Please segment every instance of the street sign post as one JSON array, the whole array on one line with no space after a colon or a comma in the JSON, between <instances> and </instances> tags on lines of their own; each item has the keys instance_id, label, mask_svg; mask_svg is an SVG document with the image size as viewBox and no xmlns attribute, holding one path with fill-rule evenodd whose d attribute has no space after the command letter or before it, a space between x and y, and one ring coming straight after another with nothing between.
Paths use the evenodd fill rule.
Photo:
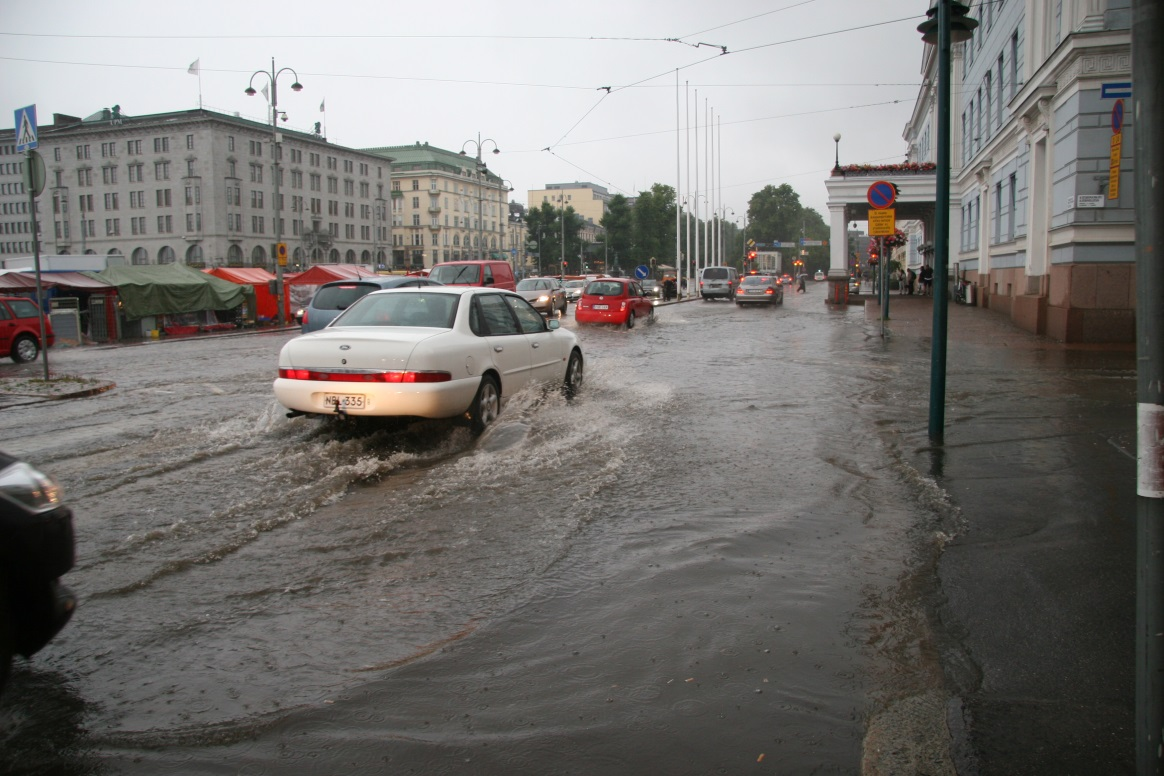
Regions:
<instances>
[{"instance_id":1,"label":"street sign post","mask_svg":"<svg viewBox=\"0 0 1164 776\"><path fill-rule=\"evenodd\" d=\"M892 207L895 202L897 193L897 187L892 183L885 181L876 181L869 188L867 194L867 200L870 206L877 210L881 210Z\"/></svg>"},{"instance_id":2,"label":"street sign post","mask_svg":"<svg viewBox=\"0 0 1164 776\"><path fill-rule=\"evenodd\" d=\"M18 153L32 150L38 148L36 109L35 104L14 110L16 149Z\"/></svg>"},{"instance_id":3,"label":"street sign post","mask_svg":"<svg viewBox=\"0 0 1164 776\"><path fill-rule=\"evenodd\" d=\"M869 235L875 237L883 237L895 235L895 209L883 209L881 210L873 210L868 213Z\"/></svg>"},{"instance_id":4,"label":"street sign post","mask_svg":"<svg viewBox=\"0 0 1164 776\"><path fill-rule=\"evenodd\" d=\"M646 265L640 265L636 267L634 272L637 279L644 279L648 277L650 273L650 268Z\"/></svg>"}]
</instances>

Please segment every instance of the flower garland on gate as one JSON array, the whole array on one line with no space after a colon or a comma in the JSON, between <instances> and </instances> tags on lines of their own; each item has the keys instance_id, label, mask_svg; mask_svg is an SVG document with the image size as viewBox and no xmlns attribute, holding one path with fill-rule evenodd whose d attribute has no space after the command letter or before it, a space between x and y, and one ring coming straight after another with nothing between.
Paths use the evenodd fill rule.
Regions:
<instances>
[{"instance_id":1,"label":"flower garland on gate","mask_svg":"<svg viewBox=\"0 0 1164 776\"><path fill-rule=\"evenodd\" d=\"M932 162L905 162L907 163L874 165L864 164L854 164L844 165L839 168L844 173L883 172L890 173L894 172L905 173L927 172L936 170L936 164Z\"/></svg>"}]
</instances>

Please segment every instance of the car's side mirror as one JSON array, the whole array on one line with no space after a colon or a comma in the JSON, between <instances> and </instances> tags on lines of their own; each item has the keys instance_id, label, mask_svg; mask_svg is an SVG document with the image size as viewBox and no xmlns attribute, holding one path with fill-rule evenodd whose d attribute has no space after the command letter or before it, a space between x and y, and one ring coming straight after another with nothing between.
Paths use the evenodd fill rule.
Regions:
<instances>
[{"instance_id":1,"label":"car's side mirror","mask_svg":"<svg viewBox=\"0 0 1164 776\"><path fill-rule=\"evenodd\" d=\"M547 327L551 330L555 330L560 328L560 321L554 318L550 318L547 322Z\"/></svg>"}]
</instances>

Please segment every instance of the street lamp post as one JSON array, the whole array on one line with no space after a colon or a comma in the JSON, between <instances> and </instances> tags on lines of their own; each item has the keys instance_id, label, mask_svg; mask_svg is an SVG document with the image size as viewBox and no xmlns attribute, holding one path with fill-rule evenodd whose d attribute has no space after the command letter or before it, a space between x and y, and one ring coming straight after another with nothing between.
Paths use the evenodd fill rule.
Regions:
<instances>
[{"instance_id":1,"label":"street lamp post","mask_svg":"<svg viewBox=\"0 0 1164 776\"><path fill-rule=\"evenodd\" d=\"M835 144L835 164L832 173L834 175L840 175L841 171L839 163L839 142L842 136L838 131L833 137Z\"/></svg>"},{"instance_id":2,"label":"street lamp post","mask_svg":"<svg viewBox=\"0 0 1164 776\"><path fill-rule=\"evenodd\" d=\"M268 79L270 84L270 97L274 191L274 232L276 247L275 267L276 283L277 321L280 327L286 324L284 299L283 268L287 260L282 241L279 166L281 147L281 136L277 129L277 120L281 115L284 121L288 119L285 113L279 113L277 105L277 83L279 75L289 71L294 79L290 89L298 93L304 87L299 83L297 73L291 68L276 69L273 56L270 73L262 69L253 73L244 94L252 97L257 93L253 86L256 76L262 75Z\"/></svg>"},{"instance_id":3,"label":"street lamp post","mask_svg":"<svg viewBox=\"0 0 1164 776\"><path fill-rule=\"evenodd\" d=\"M936 0L936 6L927 12L929 19L917 27L926 43L938 46L937 69L937 85L936 196L934 226L934 257L931 377L928 433L930 440L940 445L944 436L944 409L946 374L947 316L948 299L947 280L949 253L950 191L951 43L969 40L979 22L966 16L970 8L954 0Z\"/></svg>"},{"instance_id":4,"label":"street lamp post","mask_svg":"<svg viewBox=\"0 0 1164 776\"><path fill-rule=\"evenodd\" d=\"M495 140L488 138L482 140L478 132L477 140L472 139L465 141L460 152L463 157L467 155L465 148L472 143L475 147L476 173L477 177L478 219L478 235L477 258L483 258L483 248L482 244L483 236L484 214L482 204L482 172L487 172L487 168L482 159L483 143L493 143L492 154L500 154L500 150Z\"/></svg>"}]
</instances>

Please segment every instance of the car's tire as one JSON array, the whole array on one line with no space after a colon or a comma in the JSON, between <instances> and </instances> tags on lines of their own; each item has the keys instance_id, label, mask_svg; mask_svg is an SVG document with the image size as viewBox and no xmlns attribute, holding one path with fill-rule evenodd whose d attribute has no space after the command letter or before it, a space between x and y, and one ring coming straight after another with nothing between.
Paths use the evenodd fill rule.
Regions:
<instances>
[{"instance_id":1,"label":"car's tire","mask_svg":"<svg viewBox=\"0 0 1164 776\"><path fill-rule=\"evenodd\" d=\"M39 354L39 346L35 338L28 334L24 334L19 336L13 341L11 349L11 357L14 362L19 363L27 363L35 360Z\"/></svg>"},{"instance_id":2,"label":"car's tire","mask_svg":"<svg viewBox=\"0 0 1164 776\"><path fill-rule=\"evenodd\" d=\"M566 396L569 399L576 397L584 381L584 362L580 351L574 349L569 358L564 381L563 389Z\"/></svg>"},{"instance_id":3,"label":"car's tire","mask_svg":"<svg viewBox=\"0 0 1164 776\"><path fill-rule=\"evenodd\" d=\"M632 309L631 311L628 311L628 315L625 324L625 329L629 330L634 328L635 324L635 315Z\"/></svg>"},{"instance_id":4,"label":"car's tire","mask_svg":"<svg viewBox=\"0 0 1164 776\"><path fill-rule=\"evenodd\" d=\"M477 393L468 412L469 425L471 433L475 436L479 435L498 417L500 410L500 393L496 379L489 375L484 375Z\"/></svg>"},{"instance_id":5,"label":"car's tire","mask_svg":"<svg viewBox=\"0 0 1164 776\"><path fill-rule=\"evenodd\" d=\"M648 313L647 322L650 323L654 323L655 319L655 309L652 305Z\"/></svg>"}]
</instances>

